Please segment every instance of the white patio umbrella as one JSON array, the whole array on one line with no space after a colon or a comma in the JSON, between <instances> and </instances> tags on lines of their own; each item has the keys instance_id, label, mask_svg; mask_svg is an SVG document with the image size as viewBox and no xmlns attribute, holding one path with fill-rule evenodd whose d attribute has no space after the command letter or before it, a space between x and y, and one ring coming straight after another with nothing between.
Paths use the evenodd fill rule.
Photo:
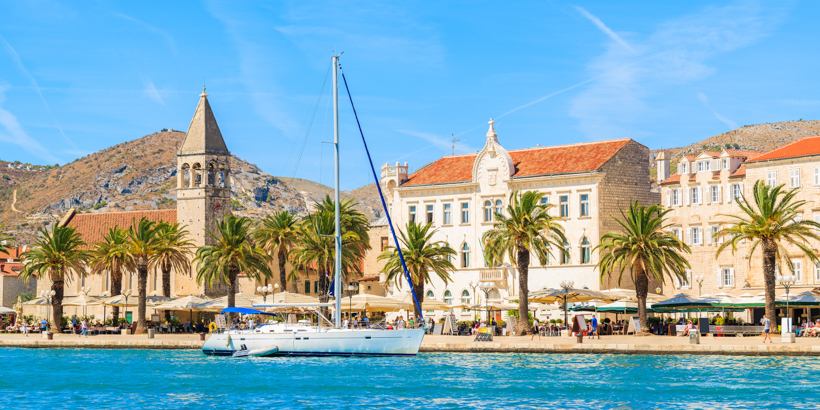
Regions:
<instances>
[{"instance_id":1,"label":"white patio umbrella","mask_svg":"<svg viewBox=\"0 0 820 410\"><path fill-rule=\"evenodd\" d=\"M16 312L12 309L1 306L0 307L0 315L4 315L15 314Z\"/></svg>"}]
</instances>

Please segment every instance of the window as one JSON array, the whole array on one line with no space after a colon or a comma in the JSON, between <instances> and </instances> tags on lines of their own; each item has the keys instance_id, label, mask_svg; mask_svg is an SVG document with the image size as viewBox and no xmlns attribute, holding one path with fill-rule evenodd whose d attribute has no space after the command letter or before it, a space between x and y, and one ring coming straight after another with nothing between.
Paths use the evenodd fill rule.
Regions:
<instances>
[{"instance_id":1,"label":"window","mask_svg":"<svg viewBox=\"0 0 820 410\"><path fill-rule=\"evenodd\" d=\"M571 261L570 253L571 251L568 242L564 242L563 247L566 252L561 252L560 259L560 263L563 264L569 264Z\"/></svg>"},{"instance_id":2,"label":"window","mask_svg":"<svg viewBox=\"0 0 820 410\"><path fill-rule=\"evenodd\" d=\"M690 187L691 196L690 200L692 205L700 204L700 187L692 187L691 189Z\"/></svg>"},{"instance_id":3,"label":"window","mask_svg":"<svg viewBox=\"0 0 820 410\"><path fill-rule=\"evenodd\" d=\"M584 217L589 216L589 195L587 194L583 194L581 195L580 196L580 216Z\"/></svg>"},{"instance_id":4,"label":"window","mask_svg":"<svg viewBox=\"0 0 820 410\"><path fill-rule=\"evenodd\" d=\"M313 293L317 294L319 293L318 289L319 283L319 281L315 281L313 282L314 286L313 287L314 291Z\"/></svg>"},{"instance_id":5,"label":"window","mask_svg":"<svg viewBox=\"0 0 820 410\"><path fill-rule=\"evenodd\" d=\"M416 207L414 204L413 206L409 206L409 213L408 220L414 222L416 222Z\"/></svg>"},{"instance_id":6,"label":"window","mask_svg":"<svg viewBox=\"0 0 820 410\"><path fill-rule=\"evenodd\" d=\"M718 237L717 235L720 231L720 227L716 225L711 227L711 235L710 235L712 244L713 243L722 243L723 241L722 237Z\"/></svg>"},{"instance_id":7,"label":"window","mask_svg":"<svg viewBox=\"0 0 820 410\"><path fill-rule=\"evenodd\" d=\"M671 231L672 234L680 240L684 239L681 236L681 229L679 228L672 228Z\"/></svg>"},{"instance_id":8,"label":"window","mask_svg":"<svg viewBox=\"0 0 820 410\"><path fill-rule=\"evenodd\" d=\"M544 195L541 199L540 201L541 205L548 205L549 203L549 197L548 195Z\"/></svg>"},{"instance_id":9,"label":"window","mask_svg":"<svg viewBox=\"0 0 820 410\"><path fill-rule=\"evenodd\" d=\"M434 207L431 203L430 205L426 205L426 223L430 224L433 223L434 219Z\"/></svg>"},{"instance_id":10,"label":"window","mask_svg":"<svg viewBox=\"0 0 820 410\"><path fill-rule=\"evenodd\" d=\"M681 288L691 288L691 270L687 269L684 271L684 275L680 280L680 284Z\"/></svg>"},{"instance_id":11,"label":"window","mask_svg":"<svg viewBox=\"0 0 820 410\"><path fill-rule=\"evenodd\" d=\"M156 270L153 275L154 275L153 288L155 290L159 289L158 288L158 276Z\"/></svg>"},{"instance_id":12,"label":"window","mask_svg":"<svg viewBox=\"0 0 820 410\"><path fill-rule=\"evenodd\" d=\"M690 233L691 243L694 245L701 245L702 243L701 227L691 227L691 235Z\"/></svg>"},{"instance_id":13,"label":"window","mask_svg":"<svg viewBox=\"0 0 820 410\"><path fill-rule=\"evenodd\" d=\"M461 204L461 223L465 224L469 223L469 203L465 202Z\"/></svg>"},{"instance_id":14,"label":"window","mask_svg":"<svg viewBox=\"0 0 820 410\"><path fill-rule=\"evenodd\" d=\"M796 283L802 283L802 260L792 260L792 262L794 269L794 273L793 273L796 278Z\"/></svg>"},{"instance_id":15,"label":"window","mask_svg":"<svg viewBox=\"0 0 820 410\"><path fill-rule=\"evenodd\" d=\"M713 203L718 203L722 201L720 187L719 185L714 185L710 187L710 193L711 199L709 200Z\"/></svg>"},{"instance_id":16,"label":"window","mask_svg":"<svg viewBox=\"0 0 820 410\"><path fill-rule=\"evenodd\" d=\"M800 186L800 169L791 169L790 172L790 187L793 188L799 188Z\"/></svg>"},{"instance_id":17,"label":"window","mask_svg":"<svg viewBox=\"0 0 820 410\"><path fill-rule=\"evenodd\" d=\"M305 294L309 294L311 289L310 284L312 283L308 280L306 280L305 283Z\"/></svg>"},{"instance_id":18,"label":"window","mask_svg":"<svg viewBox=\"0 0 820 410\"><path fill-rule=\"evenodd\" d=\"M734 287L734 272L733 268L721 268L721 279L720 277L721 283L721 287Z\"/></svg>"},{"instance_id":19,"label":"window","mask_svg":"<svg viewBox=\"0 0 820 410\"><path fill-rule=\"evenodd\" d=\"M425 297L428 298L432 298L430 299L434 298L434 293L432 292L434 291L428 290Z\"/></svg>"},{"instance_id":20,"label":"window","mask_svg":"<svg viewBox=\"0 0 820 410\"><path fill-rule=\"evenodd\" d=\"M462 247L462 257L461 264L462 268L469 268L470 266L470 250L469 246L465 243Z\"/></svg>"},{"instance_id":21,"label":"window","mask_svg":"<svg viewBox=\"0 0 820 410\"><path fill-rule=\"evenodd\" d=\"M444 294L444 303L452 305L453 303L453 298L452 293L448 290L446 290Z\"/></svg>"},{"instance_id":22,"label":"window","mask_svg":"<svg viewBox=\"0 0 820 410\"><path fill-rule=\"evenodd\" d=\"M495 201L495 213L498 214L503 214L503 201L499 199Z\"/></svg>"},{"instance_id":23,"label":"window","mask_svg":"<svg viewBox=\"0 0 820 410\"><path fill-rule=\"evenodd\" d=\"M484 222L491 222L493 218L493 214L492 201L488 200L484 202L484 210L483 208L484 216Z\"/></svg>"},{"instance_id":24,"label":"window","mask_svg":"<svg viewBox=\"0 0 820 410\"><path fill-rule=\"evenodd\" d=\"M449 203L445 203L443 207L443 224L446 225L450 225L452 224L451 215L451 209L452 205Z\"/></svg>"},{"instance_id":25,"label":"window","mask_svg":"<svg viewBox=\"0 0 820 410\"><path fill-rule=\"evenodd\" d=\"M815 281L820 281L820 262L815 262L814 271L814 277Z\"/></svg>"},{"instance_id":26,"label":"window","mask_svg":"<svg viewBox=\"0 0 820 410\"><path fill-rule=\"evenodd\" d=\"M816 186L820 186L820 167L815 167L814 170L814 185Z\"/></svg>"},{"instance_id":27,"label":"window","mask_svg":"<svg viewBox=\"0 0 820 410\"><path fill-rule=\"evenodd\" d=\"M741 184L732 184L732 198L736 201L740 199L742 195L741 188Z\"/></svg>"},{"instance_id":28,"label":"window","mask_svg":"<svg viewBox=\"0 0 820 410\"><path fill-rule=\"evenodd\" d=\"M565 195L559 197L560 207L560 216L563 217L568 217L569 215L569 196Z\"/></svg>"},{"instance_id":29,"label":"window","mask_svg":"<svg viewBox=\"0 0 820 410\"><path fill-rule=\"evenodd\" d=\"M389 245L389 242L388 237L381 237L380 240L380 249L383 253Z\"/></svg>"},{"instance_id":30,"label":"window","mask_svg":"<svg viewBox=\"0 0 820 410\"><path fill-rule=\"evenodd\" d=\"M775 171L768 171L767 174L767 185L771 187L773 187L777 185L777 172Z\"/></svg>"},{"instance_id":31,"label":"window","mask_svg":"<svg viewBox=\"0 0 820 410\"><path fill-rule=\"evenodd\" d=\"M686 174L687 172L687 164L685 163L681 163L681 170L680 174Z\"/></svg>"},{"instance_id":32,"label":"window","mask_svg":"<svg viewBox=\"0 0 820 410\"><path fill-rule=\"evenodd\" d=\"M724 170L728 170L729 168L729 159L723 159L722 162L722 167Z\"/></svg>"},{"instance_id":33,"label":"window","mask_svg":"<svg viewBox=\"0 0 820 410\"><path fill-rule=\"evenodd\" d=\"M470 295L469 291L465 290L462 292L461 299L461 303L464 304L472 304L471 302Z\"/></svg>"},{"instance_id":34,"label":"window","mask_svg":"<svg viewBox=\"0 0 820 410\"><path fill-rule=\"evenodd\" d=\"M671 205L674 206L680 206L681 202L680 189L672 189L671 191L670 189L671 195Z\"/></svg>"},{"instance_id":35,"label":"window","mask_svg":"<svg viewBox=\"0 0 820 410\"><path fill-rule=\"evenodd\" d=\"M704 161L700 161L696 164L698 164L698 172L702 172L706 170L705 167L705 163Z\"/></svg>"},{"instance_id":36,"label":"window","mask_svg":"<svg viewBox=\"0 0 820 410\"><path fill-rule=\"evenodd\" d=\"M586 264L590 263L591 255L590 243L587 237L584 237L582 240L580 250L580 259L582 264Z\"/></svg>"}]
</instances>

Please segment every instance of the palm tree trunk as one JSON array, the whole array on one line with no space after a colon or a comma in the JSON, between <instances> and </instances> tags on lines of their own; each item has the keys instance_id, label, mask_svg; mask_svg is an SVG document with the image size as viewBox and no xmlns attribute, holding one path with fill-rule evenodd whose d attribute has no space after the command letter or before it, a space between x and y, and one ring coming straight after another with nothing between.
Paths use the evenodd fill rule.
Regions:
<instances>
[{"instance_id":1,"label":"palm tree trunk","mask_svg":"<svg viewBox=\"0 0 820 410\"><path fill-rule=\"evenodd\" d=\"M648 333L649 329L647 321L647 315L646 302L648 291L649 280L646 274L640 266L635 266L636 273L635 274L636 296L638 300L638 313L641 326L641 332Z\"/></svg>"},{"instance_id":2,"label":"palm tree trunk","mask_svg":"<svg viewBox=\"0 0 820 410\"><path fill-rule=\"evenodd\" d=\"M776 276L775 268L776 262L776 250L777 246L772 240L762 239L763 259L764 286L765 290L765 316L769 319L772 329L776 329L777 318L775 304Z\"/></svg>"},{"instance_id":3,"label":"palm tree trunk","mask_svg":"<svg viewBox=\"0 0 820 410\"><path fill-rule=\"evenodd\" d=\"M171 267L169 263L165 262L161 265L162 275L163 296L167 297L171 297ZM166 321L170 321L170 310L165 310L165 317Z\"/></svg>"},{"instance_id":4,"label":"palm tree trunk","mask_svg":"<svg viewBox=\"0 0 820 410\"><path fill-rule=\"evenodd\" d=\"M51 290L55 291L55 294L52 298L52 324L50 330L54 333L62 333L62 316L63 310L62 303L64 296L64 282L61 274L55 274L52 270L52 283Z\"/></svg>"},{"instance_id":5,"label":"palm tree trunk","mask_svg":"<svg viewBox=\"0 0 820 410\"><path fill-rule=\"evenodd\" d=\"M238 274L239 272L237 268L231 267L229 273L228 284L227 307L235 307L236 285Z\"/></svg>"},{"instance_id":6,"label":"palm tree trunk","mask_svg":"<svg viewBox=\"0 0 820 410\"><path fill-rule=\"evenodd\" d=\"M419 283L414 285L414 291L416 298L418 302L418 306L414 306L414 310L417 321L418 320L423 317L420 309L424 299L425 284L422 274L418 274L416 279Z\"/></svg>"},{"instance_id":7,"label":"palm tree trunk","mask_svg":"<svg viewBox=\"0 0 820 410\"><path fill-rule=\"evenodd\" d=\"M115 266L111 273L111 296L116 296L121 294L122 285L122 281L123 277L121 268ZM119 326L119 306L113 306L112 308L113 326Z\"/></svg>"},{"instance_id":8,"label":"palm tree trunk","mask_svg":"<svg viewBox=\"0 0 820 410\"><path fill-rule=\"evenodd\" d=\"M143 263L138 263L138 315L137 326L134 334L143 334L147 333L146 312L147 285L148 275L148 271L147 264Z\"/></svg>"},{"instance_id":9,"label":"palm tree trunk","mask_svg":"<svg viewBox=\"0 0 820 410\"><path fill-rule=\"evenodd\" d=\"M319 299L321 303L326 303L330 300L329 291L329 287L330 283L326 271L320 268L317 272L319 279ZM320 307L320 312L321 316L327 318L329 309L325 306ZM340 297L337 294L336 297Z\"/></svg>"},{"instance_id":10,"label":"palm tree trunk","mask_svg":"<svg viewBox=\"0 0 820 410\"><path fill-rule=\"evenodd\" d=\"M286 270L286 254L284 246L280 246L278 252L278 264L280 285L281 289L285 290L287 289Z\"/></svg>"},{"instance_id":11,"label":"palm tree trunk","mask_svg":"<svg viewBox=\"0 0 820 410\"><path fill-rule=\"evenodd\" d=\"M519 318L518 329L519 335L525 335L530 334L528 304L528 268L530 261L530 252L523 246L519 244L517 247L517 267L519 274Z\"/></svg>"}]
</instances>

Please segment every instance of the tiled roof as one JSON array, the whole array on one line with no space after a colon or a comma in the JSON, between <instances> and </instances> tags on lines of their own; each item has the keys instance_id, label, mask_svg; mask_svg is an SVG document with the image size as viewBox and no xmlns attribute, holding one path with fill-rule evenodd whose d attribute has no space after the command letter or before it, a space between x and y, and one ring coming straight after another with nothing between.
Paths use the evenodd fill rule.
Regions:
<instances>
[{"instance_id":1,"label":"tiled roof","mask_svg":"<svg viewBox=\"0 0 820 410\"><path fill-rule=\"evenodd\" d=\"M20 255L24 252L24 248L27 250L31 248L23 247L10 247L8 253L4 252L0 252L0 260L15 259L20 259Z\"/></svg>"},{"instance_id":2,"label":"tiled roof","mask_svg":"<svg viewBox=\"0 0 820 410\"><path fill-rule=\"evenodd\" d=\"M712 157L713 158L718 158L722 152L712 151L704 151L699 155L706 154Z\"/></svg>"},{"instance_id":3,"label":"tiled roof","mask_svg":"<svg viewBox=\"0 0 820 410\"><path fill-rule=\"evenodd\" d=\"M735 158L752 158L766 153L766 151L748 150L725 150L730 157Z\"/></svg>"},{"instance_id":4,"label":"tiled roof","mask_svg":"<svg viewBox=\"0 0 820 410\"><path fill-rule=\"evenodd\" d=\"M629 143L632 139L622 139L560 146L531 148L527 149L509 151L515 167L514 177L518 178L522 177L595 171L602 166L622 148ZM472 177L472 170L477 154L444 157L420 169L411 175L401 186L407 186L461 182L470 181Z\"/></svg>"},{"instance_id":5,"label":"tiled roof","mask_svg":"<svg viewBox=\"0 0 820 410\"><path fill-rule=\"evenodd\" d=\"M697 157L697 155L691 154L689 155L684 155L683 158L690 162L695 160Z\"/></svg>"},{"instance_id":6,"label":"tiled roof","mask_svg":"<svg viewBox=\"0 0 820 410\"><path fill-rule=\"evenodd\" d=\"M728 177L731 178L735 178L744 177L746 174L746 166L741 164L739 168L732 173L733 174Z\"/></svg>"},{"instance_id":7,"label":"tiled roof","mask_svg":"<svg viewBox=\"0 0 820 410\"><path fill-rule=\"evenodd\" d=\"M784 146L780 148L747 160L746 162L755 162L760 161L780 159L818 155L820 155L820 136L816 136L812 137L807 137Z\"/></svg>"},{"instance_id":8,"label":"tiled roof","mask_svg":"<svg viewBox=\"0 0 820 410\"><path fill-rule=\"evenodd\" d=\"M111 212L79 214L74 215L72 219L68 221L67 225L75 228L83 236L83 240L88 243L100 242L109 229L118 226L123 229L127 229L132 225L132 221L136 219L137 222L144 217L151 221L159 222L161 221L173 223L177 221L177 211L174 209L166 210L133 211L121 212Z\"/></svg>"},{"instance_id":9,"label":"tiled roof","mask_svg":"<svg viewBox=\"0 0 820 410\"><path fill-rule=\"evenodd\" d=\"M16 277L23 268L25 266L21 263L0 263L0 276L7 276Z\"/></svg>"},{"instance_id":10,"label":"tiled roof","mask_svg":"<svg viewBox=\"0 0 820 410\"><path fill-rule=\"evenodd\" d=\"M377 281L379 280L379 276L365 276L358 279L359 282L366 281Z\"/></svg>"},{"instance_id":11,"label":"tiled roof","mask_svg":"<svg viewBox=\"0 0 820 410\"><path fill-rule=\"evenodd\" d=\"M679 183L681 175L676 173L672 175L668 178L660 183L661 185L665 185L675 183Z\"/></svg>"}]
</instances>

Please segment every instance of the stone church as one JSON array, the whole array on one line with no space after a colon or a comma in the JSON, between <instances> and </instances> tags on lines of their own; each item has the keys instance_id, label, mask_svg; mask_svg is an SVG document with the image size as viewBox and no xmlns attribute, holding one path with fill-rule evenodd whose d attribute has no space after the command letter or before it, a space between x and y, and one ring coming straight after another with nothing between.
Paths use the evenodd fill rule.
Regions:
<instances>
[{"instance_id":1,"label":"stone church","mask_svg":"<svg viewBox=\"0 0 820 410\"><path fill-rule=\"evenodd\" d=\"M72 209L59 224L76 228L88 244L101 241L110 228L117 226L127 230L133 222L145 218L152 221L179 222L186 226L190 236L196 247L213 244L214 240L206 233L206 229L215 232L216 222L230 212L231 186L231 155L226 145L208 100L204 88L187 133L177 153L177 209L77 214ZM193 268L191 272L175 272L172 276L172 296L203 295L215 297L224 296L227 290L225 286L208 287L196 283L195 272ZM111 274L75 277L65 283L65 297L79 295L85 287L92 289L87 293L92 296L111 296ZM161 272L148 271L147 295L162 295L162 283ZM124 272L122 291L130 289L135 296L138 291L137 274L132 272ZM38 280L36 293L51 288L50 280L46 278ZM88 313L102 317L102 307L88 306ZM248 291L255 288L255 284L240 280L239 288ZM65 315L81 313L80 308L65 307Z\"/></svg>"}]
</instances>

